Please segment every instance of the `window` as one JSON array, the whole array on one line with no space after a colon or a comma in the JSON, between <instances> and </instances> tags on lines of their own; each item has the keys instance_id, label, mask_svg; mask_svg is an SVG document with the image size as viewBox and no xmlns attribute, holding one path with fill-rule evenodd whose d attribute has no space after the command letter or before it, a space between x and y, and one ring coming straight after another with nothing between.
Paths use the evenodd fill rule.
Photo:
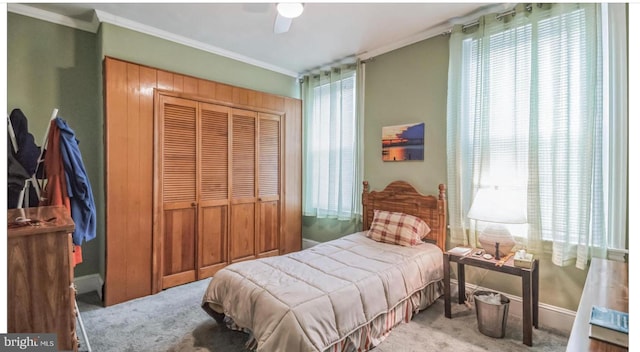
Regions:
<instances>
[{"instance_id":1,"label":"window","mask_svg":"<svg viewBox=\"0 0 640 352\"><path fill-rule=\"evenodd\" d=\"M583 267L591 255L604 256L608 246L615 242L610 239L607 223L609 192L607 177L609 173L607 92L603 84L603 55L598 6L593 4L546 4L544 8L522 6L514 10L515 16L487 16L467 32L453 31L451 41L448 108L448 134L449 194L460 194L459 198L449 201L451 209L452 234L464 235L470 228L466 214L477 190L484 188L496 188L519 192L526 200L527 225L511 225L512 234L527 248L541 250L544 243L552 243L553 262L561 266L577 260L577 267Z\"/></svg>"},{"instance_id":2,"label":"window","mask_svg":"<svg viewBox=\"0 0 640 352\"><path fill-rule=\"evenodd\" d=\"M303 215L324 218L336 218L342 220L352 219L359 211L358 203L359 199L356 171L358 163L357 155L356 102L356 72L354 67L338 68L307 78L305 82L304 164L303 177Z\"/></svg>"}]
</instances>

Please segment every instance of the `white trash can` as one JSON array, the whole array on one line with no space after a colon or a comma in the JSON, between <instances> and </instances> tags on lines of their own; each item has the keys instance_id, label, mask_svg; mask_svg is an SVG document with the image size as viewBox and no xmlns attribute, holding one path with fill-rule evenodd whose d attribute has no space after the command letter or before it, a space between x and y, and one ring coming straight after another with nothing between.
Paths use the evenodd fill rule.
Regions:
<instances>
[{"instance_id":1,"label":"white trash can","mask_svg":"<svg viewBox=\"0 0 640 352\"><path fill-rule=\"evenodd\" d=\"M474 300L476 309L476 313L479 331L488 336L496 338L503 338L505 335L509 304L510 300L505 296L496 292L482 291L478 291L474 293Z\"/></svg>"}]
</instances>

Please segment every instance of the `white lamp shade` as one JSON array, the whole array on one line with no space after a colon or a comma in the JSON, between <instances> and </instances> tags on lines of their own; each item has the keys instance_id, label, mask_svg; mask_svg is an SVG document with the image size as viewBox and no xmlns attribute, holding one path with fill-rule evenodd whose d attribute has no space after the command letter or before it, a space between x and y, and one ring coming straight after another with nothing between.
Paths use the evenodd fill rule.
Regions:
<instances>
[{"instance_id":1,"label":"white lamp shade","mask_svg":"<svg viewBox=\"0 0 640 352\"><path fill-rule=\"evenodd\" d=\"M304 9L302 3L284 2L286 3L277 3L277 10L280 15L287 18L295 18L301 15Z\"/></svg>"},{"instance_id":2,"label":"white lamp shade","mask_svg":"<svg viewBox=\"0 0 640 352\"><path fill-rule=\"evenodd\" d=\"M476 194L471 207L467 215L469 218L481 221L488 222L510 224L522 224L527 222L526 209L526 204L524 192L520 192L485 188L481 188Z\"/></svg>"}]
</instances>

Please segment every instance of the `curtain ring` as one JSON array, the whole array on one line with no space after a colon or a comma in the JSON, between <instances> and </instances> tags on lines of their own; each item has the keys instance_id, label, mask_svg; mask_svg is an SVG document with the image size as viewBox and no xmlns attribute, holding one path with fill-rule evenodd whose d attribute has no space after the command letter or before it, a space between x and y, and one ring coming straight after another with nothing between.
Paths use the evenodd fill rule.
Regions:
<instances>
[{"instance_id":1,"label":"curtain ring","mask_svg":"<svg viewBox=\"0 0 640 352\"><path fill-rule=\"evenodd\" d=\"M515 17L516 13L516 11L514 8L513 10L501 13L496 15L495 17L497 21L502 21L502 18L509 15L512 15L512 17Z\"/></svg>"}]
</instances>

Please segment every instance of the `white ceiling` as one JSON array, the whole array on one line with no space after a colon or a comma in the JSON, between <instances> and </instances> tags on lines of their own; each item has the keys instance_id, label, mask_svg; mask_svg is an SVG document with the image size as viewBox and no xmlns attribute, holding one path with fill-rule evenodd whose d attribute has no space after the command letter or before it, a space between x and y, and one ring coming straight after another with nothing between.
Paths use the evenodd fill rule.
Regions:
<instances>
[{"instance_id":1,"label":"white ceiling","mask_svg":"<svg viewBox=\"0 0 640 352\"><path fill-rule=\"evenodd\" d=\"M276 14L275 3L249 3L38 3L8 4L9 11L27 15L93 32L97 31L99 22L107 22L168 39L289 75L294 76L346 59L358 57L364 59L396 49L439 34L450 28L453 23L467 23L483 13L509 9L509 4L478 3L305 3L303 14L294 20L288 33L274 34L273 27Z\"/></svg>"}]
</instances>

